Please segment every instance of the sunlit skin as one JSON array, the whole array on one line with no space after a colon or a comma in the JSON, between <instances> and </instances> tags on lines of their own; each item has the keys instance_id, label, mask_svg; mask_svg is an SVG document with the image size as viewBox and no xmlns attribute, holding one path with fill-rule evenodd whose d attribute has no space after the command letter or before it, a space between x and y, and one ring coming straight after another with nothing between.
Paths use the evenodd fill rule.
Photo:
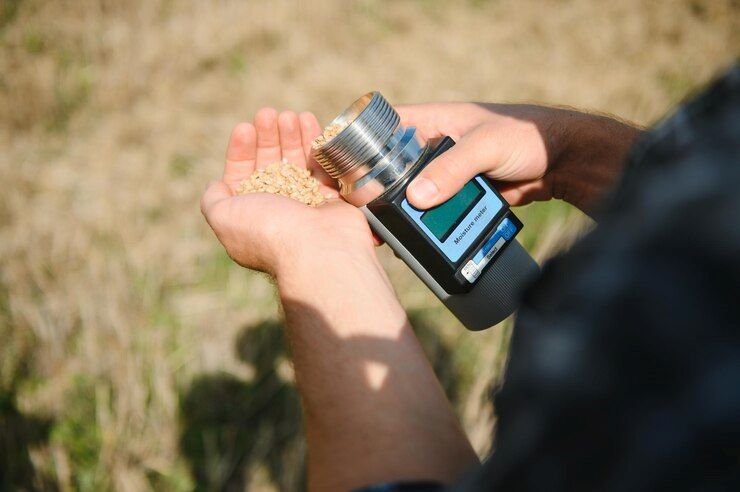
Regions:
<instances>
[{"instance_id":1,"label":"sunlit skin","mask_svg":"<svg viewBox=\"0 0 740 492\"><path fill-rule=\"evenodd\" d=\"M433 480L451 482L477 459L439 384L378 261L369 227L359 210L335 197L315 209L286 198L262 193L242 196L233 195L236 186L253 171L283 157L300 166L312 166L307 156L311 140L320 132L315 116L263 109L256 114L253 123L238 123L231 135L223 178L210 184L201 201L202 212L231 257L242 266L267 272L275 277L284 313L298 387L304 411L309 452L308 473L310 490L338 491L390 480ZM324 186L323 193L336 197L336 189Z\"/></svg>"},{"instance_id":2,"label":"sunlit skin","mask_svg":"<svg viewBox=\"0 0 740 492\"><path fill-rule=\"evenodd\" d=\"M433 480L450 484L478 460L432 370L376 256L372 234L361 211L342 201L330 180L309 157L311 140L321 132L316 118L310 113L297 114L266 108L256 113L253 123L240 123L233 129L222 179L208 185L201 201L202 212L232 259L242 266L267 272L276 279L305 419L308 448L308 478L310 490L341 491L376 483L399 480ZM625 152L640 131L608 118L549 108L466 104L435 104L398 107L405 125L418 127L421 139L450 134L459 144L429 165L421 175L434 184L432 195L425 196L412 186L408 194L411 202L423 208L445 201L477 173L485 173L497 182L505 197L514 205L553 198L563 198L587 211L619 174ZM311 170L323 183L321 190L329 199L315 209L281 196L260 193L237 196L234 189L252 172L282 158Z\"/></svg>"},{"instance_id":3,"label":"sunlit skin","mask_svg":"<svg viewBox=\"0 0 740 492\"><path fill-rule=\"evenodd\" d=\"M424 209L441 203L453 195L474 176L481 173L496 181L498 189L510 204L516 206L555 198L565 200L588 214L621 172L625 155L641 131L634 126L608 117L583 113L570 109L516 104L437 103L402 106L397 108L403 124L416 127L423 140L447 135L458 143L428 166L409 188L407 193L411 204Z\"/></svg>"},{"instance_id":4,"label":"sunlit skin","mask_svg":"<svg viewBox=\"0 0 740 492\"><path fill-rule=\"evenodd\" d=\"M373 243L371 232L363 216L358 210L339 199L337 190L322 183L321 192L330 199L320 207L312 208L285 197L263 193L236 195L236 190L240 182L250 176L255 169L263 168L284 157L295 166L317 168L309 158L311 142L321 131L315 116L310 113L278 112L271 108L264 108L256 113L253 122L242 122L235 126L230 137L222 180L210 182L201 200L201 208L206 218L232 259L243 266L278 275L278 265L294 254L297 245L304 254L311 251L325 256L338 248L372 253Z\"/></svg>"}]
</instances>

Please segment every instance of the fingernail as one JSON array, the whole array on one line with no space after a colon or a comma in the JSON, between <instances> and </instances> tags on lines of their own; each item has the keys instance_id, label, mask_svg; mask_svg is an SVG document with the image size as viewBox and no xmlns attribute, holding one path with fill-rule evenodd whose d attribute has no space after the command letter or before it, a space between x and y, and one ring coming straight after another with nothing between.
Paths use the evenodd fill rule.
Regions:
<instances>
[{"instance_id":1,"label":"fingernail","mask_svg":"<svg viewBox=\"0 0 740 492\"><path fill-rule=\"evenodd\" d=\"M420 177L413 181L408 190L416 200L428 201L433 199L437 194L439 190L436 184L428 178Z\"/></svg>"}]
</instances>

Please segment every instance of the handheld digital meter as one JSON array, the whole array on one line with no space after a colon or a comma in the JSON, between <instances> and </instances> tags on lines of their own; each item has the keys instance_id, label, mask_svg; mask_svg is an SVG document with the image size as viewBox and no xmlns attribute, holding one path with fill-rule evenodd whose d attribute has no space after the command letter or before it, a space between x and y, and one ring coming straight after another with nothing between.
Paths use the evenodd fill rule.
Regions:
<instances>
[{"instance_id":1,"label":"handheld digital meter","mask_svg":"<svg viewBox=\"0 0 740 492\"><path fill-rule=\"evenodd\" d=\"M340 185L340 192L346 201L361 208L373 229L455 315L466 328L473 330L488 328L503 320L515 310L521 290L538 271L537 265L515 238L523 226L488 179L481 175L475 177L446 202L427 210L415 209L406 198L406 188L417 174L431 161L454 145L454 141L449 137L434 139L421 146L415 135L415 128L401 127L399 115L377 91L361 97L331 123L344 128L335 136L312 152L316 160Z\"/></svg>"}]
</instances>

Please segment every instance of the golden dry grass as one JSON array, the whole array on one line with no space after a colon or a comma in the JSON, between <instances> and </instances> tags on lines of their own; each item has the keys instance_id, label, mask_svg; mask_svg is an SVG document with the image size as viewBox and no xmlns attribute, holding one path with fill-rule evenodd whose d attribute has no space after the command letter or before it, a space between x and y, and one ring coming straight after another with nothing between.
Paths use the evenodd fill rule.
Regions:
<instances>
[{"instance_id":1,"label":"golden dry grass","mask_svg":"<svg viewBox=\"0 0 740 492\"><path fill-rule=\"evenodd\" d=\"M229 129L264 105L316 112L323 124L364 91L378 90L395 103L440 100L533 101L570 105L614 113L646 125L738 55L738 4L735 0L573 1L510 0L298 1L3 0L0 7L0 313L0 480L29 488L145 490L207 488L300 489L304 450L290 371L275 322L277 309L269 280L230 264L200 217L196 204L204 183L218 175ZM480 334L465 333L387 250L382 258L477 449L484 454L493 420L485 397L504 364L509 325ZM567 244L584 222L563 205L535 205L523 210L525 244L541 259Z\"/></svg>"}]
</instances>

